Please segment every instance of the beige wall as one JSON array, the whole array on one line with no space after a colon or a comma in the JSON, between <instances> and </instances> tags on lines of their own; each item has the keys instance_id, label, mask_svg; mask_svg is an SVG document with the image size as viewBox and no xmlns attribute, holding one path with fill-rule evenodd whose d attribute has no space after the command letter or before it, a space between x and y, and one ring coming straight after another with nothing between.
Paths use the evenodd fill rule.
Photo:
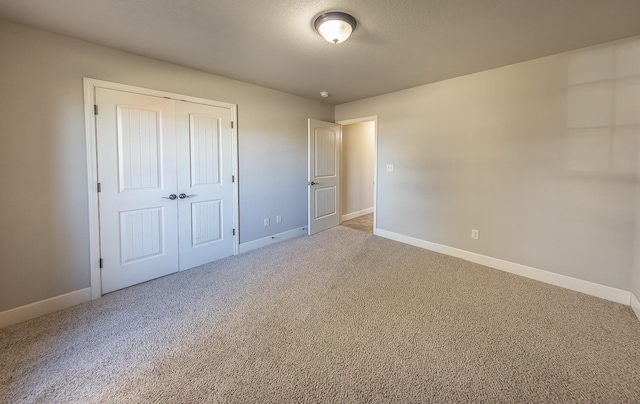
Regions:
<instances>
[{"instance_id":1,"label":"beige wall","mask_svg":"<svg viewBox=\"0 0 640 404\"><path fill-rule=\"evenodd\" d=\"M341 181L341 216L373 208L373 195L375 140L375 121L342 126L342 150Z\"/></svg>"},{"instance_id":2,"label":"beige wall","mask_svg":"<svg viewBox=\"0 0 640 404\"><path fill-rule=\"evenodd\" d=\"M531 61L338 106L335 111L337 121L378 114L378 181L377 226L382 229L626 290L630 289L634 273L636 294L640 289L639 270L634 264L638 138L640 127L640 37ZM480 230L480 240L472 240L469 235L472 228ZM392 174L382 168L390 162L396 166Z\"/></svg>"},{"instance_id":3,"label":"beige wall","mask_svg":"<svg viewBox=\"0 0 640 404\"><path fill-rule=\"evenodd\" d=\"M635 245L634 264L632 270L630 289L637 299L640 299L640 148L639 146L638 151L637 179L636 186L636 199L635 236L635 240L634 247Z\"/></svg>"},{"instance_id":4,"label":"beige wall","mask_svg":"<svg viewBox=\"0 0 640 404\"><path fill-rule=\"evenodd\" d=\"M307 225L307 117L333 121L333 107L295 96L134 55L6 22L0 21L0 184L4 194L0 201L0 311L89 287L89 262L87 180L82 77L88 77L238 104L239 167L241 241L245 242ZM265 228L262 223L264 217L272 217L271 226ZM274 219L277 214L283 215L283 223L277 224Z\"/></svg>"}]
</instances>

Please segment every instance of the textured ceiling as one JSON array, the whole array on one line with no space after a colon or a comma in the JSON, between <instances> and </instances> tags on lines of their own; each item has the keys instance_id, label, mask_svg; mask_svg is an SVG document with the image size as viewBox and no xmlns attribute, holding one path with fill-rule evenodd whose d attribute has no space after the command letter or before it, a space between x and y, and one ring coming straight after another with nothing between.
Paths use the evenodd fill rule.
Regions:
<instances>
[{"instance_id":1,"label":"textured ceiling","mask_svg":"<svg viewBox=\"0 0 640 404\"><path fill-rule=\"evenodd\" d=\"M324 102L338 104L557 53L640 34L640 0L313 0L54 0L0 0L0 18L142 55L306 97L320 100L319 91L328 91L333 95ZM358 27L349 40L339 45L329 44L314 31L312 23L315 16L330 10L346 11L357 19Z\"/></svg>"}]
</instances>

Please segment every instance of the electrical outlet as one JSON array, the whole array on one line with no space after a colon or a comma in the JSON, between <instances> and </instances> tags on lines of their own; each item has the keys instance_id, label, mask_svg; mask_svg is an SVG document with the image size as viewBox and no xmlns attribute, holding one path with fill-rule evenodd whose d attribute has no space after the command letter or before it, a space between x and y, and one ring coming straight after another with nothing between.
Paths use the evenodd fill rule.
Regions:
<instances>
[{"instance_id":1,"label":"electrical outlet","mask_svg":"<svg viewBox=\"0 0 640 404\"><path fill-rule=\"evenodd\" d=\"M265 228L266 226L270 226L270 220L269 218L265 218L264 220L264 224Z\"/></svg>"},{"instance_id":2,"label":"electrical outlet","mask_svg":"<svg viewBox=\"0 0 640 404\"><path fill-rule=\"evenodd\" d=\"M282 217L281 215L277 215L276 218L276 223L281 223L282 221Z\"/></svg>"},{"instance_id":3,"label":"electrical outlet","mask_svg":"<svg viewBox=\"0 0 640 404\"><path fill-rule=\"evenodd\" d=\"M394 170L394 165L392 164L387 164L386 167L386 171L389 172L393 172Z\"/></svg>"},{"instance_id":4,"label":"electrical outlet","mask_svg":"<svg viewBox=\"0 0 640 404\"><path fill-rule=\"evenodd\" d=\"M475 229L472 229L471 232L471 238L476 240L479 239L479 230Z\"/></svg>"}]
</instances>

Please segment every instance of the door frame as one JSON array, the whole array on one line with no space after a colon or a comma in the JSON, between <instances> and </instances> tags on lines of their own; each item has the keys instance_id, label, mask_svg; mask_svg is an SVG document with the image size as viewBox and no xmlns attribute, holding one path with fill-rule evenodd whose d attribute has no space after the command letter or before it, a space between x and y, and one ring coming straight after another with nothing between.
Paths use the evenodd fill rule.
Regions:
<instances>
[{"instance_id":1,"label":"door frame","mask_svg":"<svg viewBox=\"0 0 640 404\"><path fill-rule=\"evenodd\" d=\"M231 109L233 126L232 131L232 172L236 179L233 183L233 226L236 231L233 237L233 255L237 255L239 245L238 206L239 196L237 120L237 105L233 104L158 90L151 89L83 77L83 84L87 167L87 179L89 222L89 243L91 298L93 300L102 297L100 262L101 255L100 246L98 188L96 120L94 112L95 98L95 88L102 88L171 99Z\"/></svg>"},{"instance_id":2,"label":"door frame","mask_svg":"<svg viewBox=\"0 0 640 404\"><path fill-rule=\"evenodd\" d=\"M341 126L374 121L374 182L373 211L374 218L373 221L373 234L377 236L377 205L378 193L377 189L378 177L378 115L336 121L336 123L341 125ZM342 207L340 202L340 217L342 217ZM342 177L340 180L342 188ZM342 143L340 147L342 148ZM342 149L341 154L342 156Z\"/></svg>"}]
</instances>

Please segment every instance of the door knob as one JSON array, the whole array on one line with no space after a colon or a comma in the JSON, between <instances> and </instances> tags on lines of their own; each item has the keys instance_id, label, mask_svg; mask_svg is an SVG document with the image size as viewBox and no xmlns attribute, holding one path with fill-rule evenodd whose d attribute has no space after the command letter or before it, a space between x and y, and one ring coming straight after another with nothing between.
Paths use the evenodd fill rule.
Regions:
<instances>
[{"instance_id":1,"label":"door knob","mask_svg":"<svg viewBox=\"0 0 640 404\"><path fill-rule=\"evenodd\" d=\"M313 181L312 181L308 184L311 185L318 185L320 184Z\"/></svg>"},{"instance_id":2,"label":"door knob","mask_svg":"<svg viewBox=\"0 0 640 404\"><path fill-rule=\"evenodd\" d=\"M163 199L167 199L174 200L178 197L174 194L172 194L167 197L162 197Z\"/></svg>"},{"instance_id":3,"label":"door knob","mask_svg":"<svg viewBox=\"0 0 640 404\"><path fill-rule=\"evenodd\" d=\"M181 193L179 196L180 199L183 199L193 197L197 195L193 194L188 195L184 193Z\"/></svg>"}]
</instances>

